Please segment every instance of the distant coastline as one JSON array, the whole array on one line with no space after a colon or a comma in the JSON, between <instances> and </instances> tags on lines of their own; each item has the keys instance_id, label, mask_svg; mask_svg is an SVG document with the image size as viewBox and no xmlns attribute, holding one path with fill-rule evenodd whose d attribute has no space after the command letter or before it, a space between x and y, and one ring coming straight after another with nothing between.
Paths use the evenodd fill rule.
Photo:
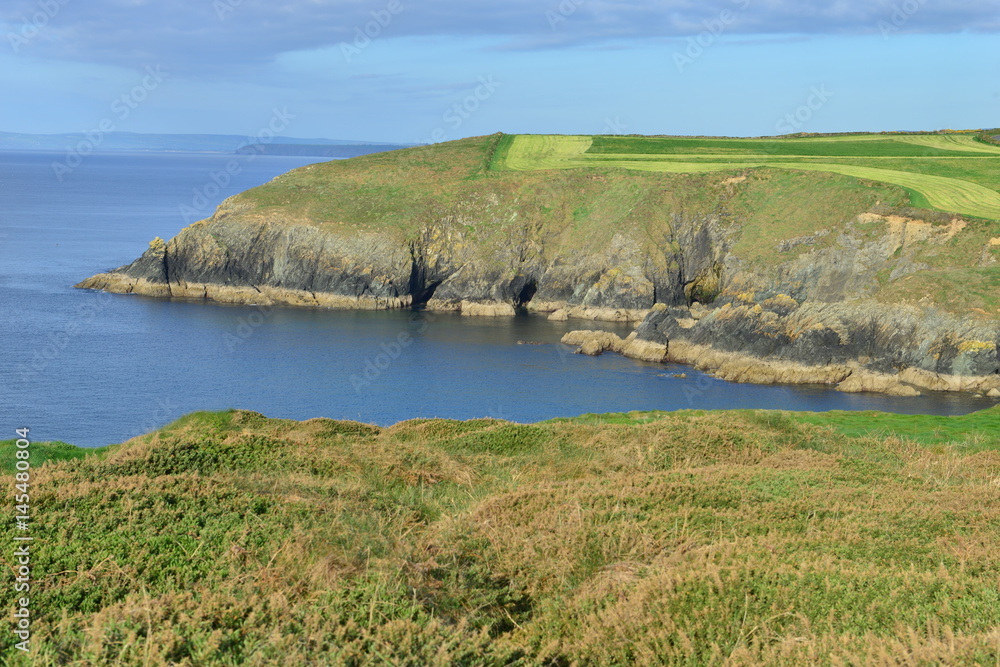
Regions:
<instances>
[{"instance_id":1,"label":"distant coastline","mask_svg":"<svg viewBox=\"0 0 1000 667\"><path fill-rule=\"evenodd\" d=\"M303 157L308 156L324 157L335 159L343 159L376 153L402 149L408 147L404 145L386 145L364 144L333 145L291 144L268 144L256 143L240 147L234 152L239 155L262 155Z\"/></svg>"},{"instance_id":2,"label":"distant coastline","mask_svg":"<svg viewBox=\"0 0 1000 667\"><path fill-rule=\"evenodd\" d=\"M28 134L0 132L0 151L47 151L62 152L75 150L76 146L85 145L92 151L109 152L195 152L233 154L244 153L251 150L258 154L293 156L349 157L402 148L407 145L382 142L317 138L299 138L271 135L267 137L236 135L192 134L148 134L125 132L99 132L95 131L57 134Z\"/></svg>"}]
</instances>

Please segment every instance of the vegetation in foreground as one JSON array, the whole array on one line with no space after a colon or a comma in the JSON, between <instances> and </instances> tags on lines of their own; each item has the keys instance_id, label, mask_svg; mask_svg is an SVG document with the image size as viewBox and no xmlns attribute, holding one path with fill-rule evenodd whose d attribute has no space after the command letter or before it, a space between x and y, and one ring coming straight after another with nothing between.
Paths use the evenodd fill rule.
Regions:
<instances>
[{"instance_id":1,"label":"vegetation in foreground","mask_svg":"<svg viewBox=\"0 0 1000 667\"><path fill-rule=\"evenodd\" d=\"M84 457L42 464L33 471L33 655L27 660L6 641L0 658L5 664L66 665L403 664L408 665L735 664L995 664L1000 658L1000 466L999 409L948 419L867 414L800 415L776 411L601 414L524 426L496 420L413 420L387 428L321 419L295 423L241 411L193 414L153 434ZM54 460L70 449L41 447Z\"/></svg>"}]
</instances>

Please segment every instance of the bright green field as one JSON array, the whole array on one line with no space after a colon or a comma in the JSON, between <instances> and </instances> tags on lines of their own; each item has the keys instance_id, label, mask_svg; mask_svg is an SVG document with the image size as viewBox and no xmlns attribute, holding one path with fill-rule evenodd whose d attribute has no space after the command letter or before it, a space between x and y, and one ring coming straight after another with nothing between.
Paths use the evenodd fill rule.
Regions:
<instances>
[{"instance_id":1,"label":"bright green field","mask_svg":"<svg viewBox=\"0 0 1000 667\"><path fill-rule=\"evenodd\" d=\"M976 217L1000 220L1000 147L985 144L968 135L865 135L779 139L704 139L700 138L518 135L508 142L505 151L497 151L494 168L517 170L617 167L635 170L684 173L736 170L757 167L771 167L802 171L823 171L902 186L910 191L915 204Z\"/></svg>"},{"instance_id":2,"label":"bright green field","mask_svg":"<svg viewBox=\"0 0 1000 667\"><path fill-rule=\"evenodd\" d=\"M1000 450L1000 411L994 409L953 416L913 415L868 411L786 412L774 411L758 411L752 414L768 426L795 424L807 424L825 428L847 438L898 438L929 446L948 445L958 447L964 451L979 450ZM623 424L653 421L669 417L670 412L648 411L646 412L590 414L568 420L556 419L552 422L569 421L596 424ZM698 412L698 414L713 414L710 412Z\"/></svg>"}]
</instances>

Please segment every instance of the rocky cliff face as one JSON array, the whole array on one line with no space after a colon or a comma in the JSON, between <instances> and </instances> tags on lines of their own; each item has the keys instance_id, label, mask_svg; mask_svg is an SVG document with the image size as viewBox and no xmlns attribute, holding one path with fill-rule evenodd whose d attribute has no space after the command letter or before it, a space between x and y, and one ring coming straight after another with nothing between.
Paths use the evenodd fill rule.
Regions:
<instances>
[{"instance_id":1,"label":"rocky cliff face","mask_svg":"<svg viewBox=\"0 0 1000 667\"><path fill-rule=\"evenodd\" d=\"M649 230L615 233L607 246L586 250L560 248L560 239L549 237L535 226L506 225L500 234L475 238L465 223L449 218L420 229L413 239L385 233L355 233L348 235L308 225L242 221L223 215L192 225L167 243L158 240L134 263L84 281L78 287L161 296L200 298L239 303L278 303L340 307L393 308L422 305L432 309L457 310L471 314L514 314L520 309L549 312L562 308L597 319L639 322L656 302L679 306L688 302L687 286L715 275L726 252L726 235L715 218L677 218L675 232L654 245L641 238Z\"/></svg>"},{"instance_id":2,"label":"rocky cliff face","mask_svg":"<svg viewBox=\"0 0 1000 667\"><path fill-rule=\"evenodd\" d=\"M843 391L875 391L912 396L923 390L974 392L1000 399L1000 322L978 307L964 317L944 310L927 296L906 302L880 300L879 283L905 282L909 276L933 270L930 264L962 242L968 224L965 220L932 214L933 221L865 212L839 229L833 239L829 230L777 242L775 250L789 259L754 270L739 258L728 255L719 295L709 306L655 308L636 330L636 339L661 346L664 360L690 364L732 381L775 383L780 382L833 384ZM995 267L994 238L974 240L970 254L981 267Z\"/></svg>"},{"instance_id":3,"label":"rocky cliff face","mask_svg":"<svg viewBox=\"0 0 1000 667\"><path fill-rule=\"evenodd\" d=\"M100 274L80 283L77 287L103 289L114 292L177 297L201 298L225 302L371 308L399 308L409 304L408 252L384 237L370 236L347 239L334 237L307 226L276 226L264 224L240 224L222 220L191 226L168 243L156 240L137 261L106 274Z\"/></svg>"}]
</instances>

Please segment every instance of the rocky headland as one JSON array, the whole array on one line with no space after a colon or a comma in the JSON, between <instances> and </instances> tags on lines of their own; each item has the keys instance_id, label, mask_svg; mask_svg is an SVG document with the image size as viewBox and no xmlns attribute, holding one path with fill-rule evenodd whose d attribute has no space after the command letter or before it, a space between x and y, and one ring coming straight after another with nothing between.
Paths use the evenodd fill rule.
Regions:
<instances>
[{"instance_id":1,"label":"rocky headland","mask_svg":"<svg viewBox=\"0 0 1000 667\"><path fill-rule=\"evenodd\" d=\"M638 323L635 333L625 340L579 334L567 340L589 353L616 351L641 359L689 364L737 382L829 383L845 391L879 391L904 395L926 390L966 391L1000 397L1000 375L997 277L1000 272L1000 223L910 208L907 193L899 187L817 172L800 173L766 168L692 175L592 169L531 172L494 171L489 167L504 138L497 135L304 167L224 202L212 217L189 226L168 242L157 239L133 263L82 281L78 287L159 297L202 299L233 303L376 309L423 307L474 316L507 317L523 312L546 313L550 318Z\"/></svg>"}]
</instances>

